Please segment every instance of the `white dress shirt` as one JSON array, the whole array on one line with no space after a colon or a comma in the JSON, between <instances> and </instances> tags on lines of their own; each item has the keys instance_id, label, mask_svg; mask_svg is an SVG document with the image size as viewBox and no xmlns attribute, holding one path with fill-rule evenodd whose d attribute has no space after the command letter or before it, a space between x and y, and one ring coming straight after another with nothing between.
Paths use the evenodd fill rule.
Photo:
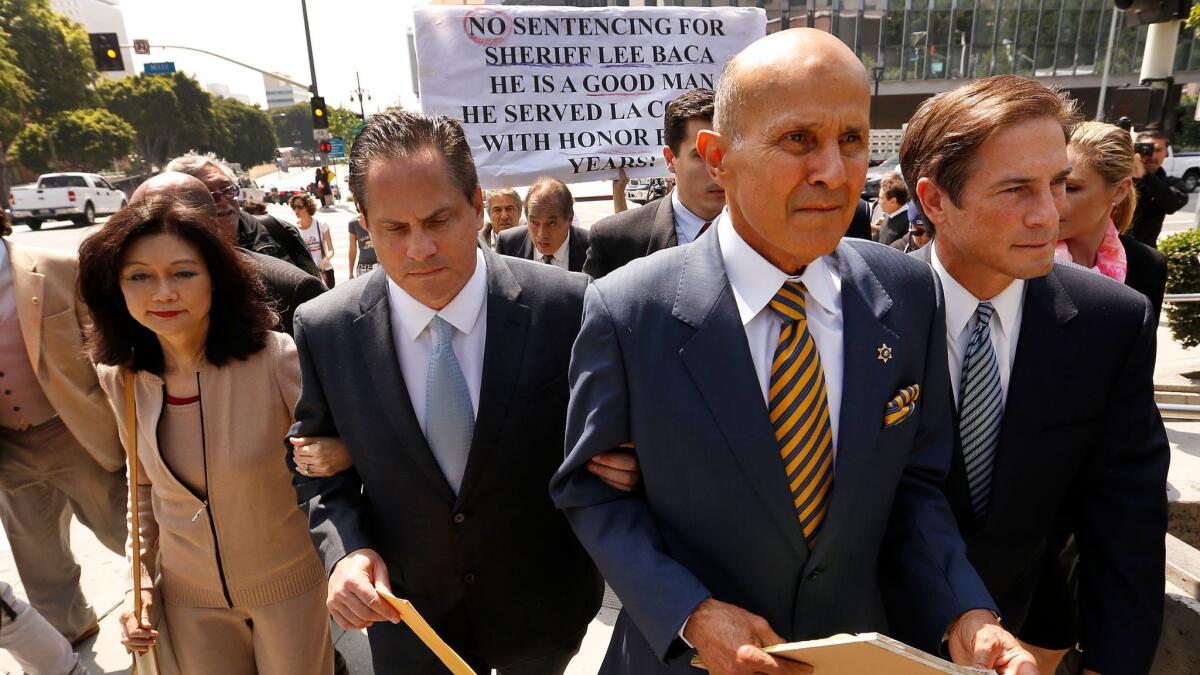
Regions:
<instances>
[{"instance_id":1,"label":"white dress shirt","mask_svg":"<svg viewBox=\"0 0 1200 675\"><path fill-rule=\"evenodd\" d=\"M835 457L839 432L839 416L843 383L843 326L840 273L835 259L830 256L818 258L808 265L799 277L791 277L768 261L746 243L735 230L727 213L723 212L714 225L717 229L722 258L744 329L765 405L767 405L771 368L782 324L768 304L786 281L799 281L805 285L807 323L819 353L825 378Z\"/></svg>"},{"instance_id":2,"label":"white dress shirt","mask_svg":"<svg viewBox=\"0 0 1200 675\"><path fill-rule=\"evenodd\" d=\"M936 239L931 252L932 265L942 284L945 306L948 362L955 406L959 404L959 391L964 356L972 333L977 323L976 312L981 301L950 275L937 256ZM1002 401L1006 401L1011 373L1016 354L1023 312L1025 280L1016 279L1004 290L989 300L995 310L989 325L992 344L997 357L1002 391Z\"/></svg>"},{"instance_id":3,"label":"white dress shirt","mask_svg":"<svg viewBox=\"0 0 1200 675\"><path fill-rule=\"evenodd\" d=\"M678 190L673 190L670 198L674 219L677 241L679 245L690 243L698 237L702 228L707 221L692 213L678 198Z\"/></svg>"},{"instance_id":4,"label":"white dress shirt","mask_svg":"<svg viewBox=\"0 0 1200 675\"><path fill-rule=\"evenodd\" d=\"M561 269L569 271L569 249L571 234L571 230L568 228L567 236L557 250L552 254L550 263ZM540 263L544 263L543 254L538 250L536 246L533 246L534 260ZM532 237L532 232L528 235Z\"/></svg>"},{"instance_id":5,"label":"white dress shirt","mask_svg":"<svg viewBox=\"0 0 1200 675\"><path fill-rule=\"evenodd\" d=\"M475 271L458 295L441 310L435 310L416 300L389 278L388 283L388 297L392 335L402 375L422 433L426 432L426 400L428 367L436 343L429 325L436 314L456 328L451 344L467 384L474 413L478 414L486 335L487 270L483 254L477 250Z\"/></svg>"}]
</instances>

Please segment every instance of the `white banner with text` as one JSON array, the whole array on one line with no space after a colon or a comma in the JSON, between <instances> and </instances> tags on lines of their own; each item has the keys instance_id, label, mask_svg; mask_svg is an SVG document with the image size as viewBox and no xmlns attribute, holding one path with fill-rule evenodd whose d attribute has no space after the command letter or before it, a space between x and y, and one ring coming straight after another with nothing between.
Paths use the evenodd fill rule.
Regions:
<instances>
[{"instance_id":1,"label":"white banner with text","mask_svg":"<svg viewBox=\"0 0 1200 675\"><path fill-rule=\"evenodd\" d=\"M463 124L484 188L530 185L538 176L549 175L571 183L616 178L622 167L630 178L665 175L663 118L667 103L692 88L715 89L721 70L731 57L766 32L766 13L759 8L611 7L587 9L550 7L425 5L414 9L420 97L424 113L450 116Z\"/></svg>"}]
</instances>

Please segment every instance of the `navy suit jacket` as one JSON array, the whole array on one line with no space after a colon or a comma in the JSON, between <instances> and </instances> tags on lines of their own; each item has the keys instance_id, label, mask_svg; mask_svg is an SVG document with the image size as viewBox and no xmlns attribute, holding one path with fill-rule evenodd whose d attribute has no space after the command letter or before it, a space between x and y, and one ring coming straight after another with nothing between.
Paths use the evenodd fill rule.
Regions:
<instances>
[{"instance_id":1,"label":"navy suit jacket","mask_svg":"<svg viewBox=\"0 0 1200 675\"><path fill-rule=\"evenodd\" d=\"M291 436L338 435L343 439L355 465L325 479L293 475L301 506L308 516L312 537L328 571L351 550L373 548L386 561L394 594L411 600L424 616L465 658L502 668L571 647L599 609L603 586L597 570L546 493L547 482L561 462L568 389L566 376L571 346L578 329L587 277L550 266L485 252L488 286L484 362L475 429L460 492L455 495L440 469L415 416L394 347L385 271L381 268L346 283L303 305L295 315L295 337L299 352L303 385ZM441 668L408 628L383 622L368 629L376 673L439 672Z\"/></svg>"},{"instance_id":2,"label":"navy suit jacket","mask_svg":"<svg viewBox=\"0 0 1200 675\"><path fill-rule=\"evenodd\" d=\"M593 284L586 294L583 327L572 354L565 463L552 481L550 492L623 604L602 673L692 672L676 632L697 605L710 596L762 615L785 640L818 638L837 633L886 630L878 570L890 567L922 600L914 618L924 646L935 650L951 620L964 610L994 605L966 558L964 546L940 486L948 470L952 437L942 315L937 306L931 268L877 243L844 239L830 259L841 275L845 344L844 384L832 499L825 524L813 552L805 543L716 236L707 236L686 247L671 248L632 262ZM609 487L586 471L590 457L632 440L642 471L642 489L626 494ZM915 413L894 426L883 428L884 409L899 388L919 383L923 390ZM885 343L893 352L886 362L877 356Z\"/></svg>"},{"instance_id":3,"label":"navy suit jacket","mask_svg":"<svg viewBox=\"0 0 1200 675\"><path fill-rule=\"evenodd\" d=\"M540 255L536 251L529 233L527 225L521 225L501 232L497 235L495 252L505 255L527 259L540 261ZM571 231L568 247L568 270L572 272L582 272L589 246L589 231L579 226L570 225Z\"/></svg>"},{"instance_id":4,"label":"navy suit jacket","mask_svg":"<svg viewBox=\"0 0 1200 675\"><path fill-rule=\"evenodd\" d=\"M957 432L951 472L945 488L968 547L968 554L998 603L1004 623L1019 636L1028 618L1039 584L1066 585L1059 568L1045 563L1060 552L1062 527L1075 535L1080 557L1079 608L1085 667L1101 673L1146 673L1150 669L1163 619L1164 538L1167 524L1166 481L1170 449L1153 393L1157 316L1146 297L1128 287L1071 263L1059 262L1047 276L1027 280L1022 319L994 467L989 511L981 523L972 516L964 462ZM1073 610L1065 596L1051 606L1041 603L1040 609L1054 625L1069 622ZM931 261L931 245L909 255L926 262Z\"/></svg>"}]
</instances>

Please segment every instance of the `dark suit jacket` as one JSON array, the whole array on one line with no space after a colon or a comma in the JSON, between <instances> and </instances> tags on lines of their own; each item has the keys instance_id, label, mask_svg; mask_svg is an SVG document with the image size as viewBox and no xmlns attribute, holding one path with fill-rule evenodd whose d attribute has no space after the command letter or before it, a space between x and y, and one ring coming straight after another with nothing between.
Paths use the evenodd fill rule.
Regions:
<instances>
[{"instance_id":1,"label":"dark suit jacket","mask_svg":"<svg viewBox=\"0 0 1200 675\"><path fill-rule=\"evenodd\" d=\"M855 213L844 237L868 240L871 240L871 216L870 218L871 207L870 203L860 198L856 207Z\"/></svg>"},{"instance_id":2,"label":"dark suit jacket","mask_svg":"<svg viewBox=\"0 0 1200 675\"><path fill-rule=\"evenodd\" d=\"M549 498L545 486L561 461L568 390L566 375L571 345L579 327L586 277L548 266L484 252L488 271L487 332L479 407L473 441L460 493L454 495L427 444L410 402L393 343L385 270L381 268L341 285L302 307L295 319L303 386L291 435L340 435L354 462L353 468L329 478L295 477L301 507L307 511L313 538L328 570L349 551L365 547L374 549L386 560L394 594L410 599L432 626L470 661L500 668L563 649L579 638L599 608L603 587L596 569ZM406 627L376 623L369 630L376 673L445 672Z\"/></svg>"},{"instance_id":3,"label":"dark suit jacket","mask_svg":"<svg viewBox=\"0 0 1200 675\"><path fill-rule=\"evenodd\" d=\"M1128 267L1125 284L1146 296L1152 304L1156 323L1161 314L1167 274L1167 266L1164 256L1154 248L1141 243L1129 235L1120 235L1120 240L1125 249Z\"/></svg>"},{"instance_id":4,"label":"dark suit jacket","mask_svg":"<svg viewBox=\"0 0 1200 675\"><path fill-rule=\"evenodd\" d=\"M243 254L251 261L263 282L269 300L278 316L277 330L293 335L293 316L296 309L303 303L316 297L327 290L321 280L280 259L261 253L240 249Z\"/></svg>"},{"instance_id":5,"label":"dark suit jacket","mask_svg":"<svg viewBox=\"0 0 1200 675\"><path fill-rule=\"evenodd\" d=\"M589 249L583 271L593 278L598 279L635 259L647 256L657 251L678 245L673 208L669 195L639 207L606 217L592 226L589 235Z\"/></svg>"},{"instance_id":6,"label":"dark suit jacket","mask_svg":"<svg viewBox=\"0 0 1200 675\"><path fill-rule=\"evenodd\" d=\"M885 219L880 228L878 235L878 242L885 245L889 245L905 236L908 232L909 228L909 222L907 208L902 208L895 214Z\"/></svg>"},{"instance_id":7,"label":"dark suit jacket","mask_svg":"<svg viewBox=\"0 0 1200 675\"><path fill-rule=\"evenodd\" d=\"M540 260L529 234L527 225L521 225L501 232L497 239L495 249L498 254L534 260ZM568 247L568 270L574 272L581 272L583 268L589 245L589 231L579 226L571 225L571 231Z\"/></svg>"},{"instance_id":8,"label":"dark suit jacket","mask_svg":"<svg viewBox=\"0 0 1200 675\"><path fill-rule=\"evenodd\" d=\"M624 604L601 673L693 673L676 633L696 606L710 596L760 614L788 641L887 628L881 596L880 564L922 599L915 622L921 645L934 650L952 619L969 608L993 606L980 580L969 564L949 507L939 488L949 466L951 434L943 317L938 311L931 269L875 242L843 240L831 258L841 269L846 361L832 502L816 548L810 552L803 538L778 447L719 250L719 237L709 234L688 246L674 248L634 261L588 288L583 325L572 356L566 461L551 483L551 494ZM644 489L622 494L586 471L590 457L629 440L635 443ZM923 390L915 413L894 426L883 428L884 409L899 388L919 383ZM885 342L894 352L887 363L876 356Z\"/></svg>"},{"instance_id":9,"label":"dark suit jacket","mask_svg":"<svg viewBox=\"0 0 1200 675\"><path fill-rule=\"evenodd\" d=\"M1121 284L1072 264L1057 263L1049 276L1028 280L1016 355L1011 374L993 476L989 512L980 524L973 520L958 434L951 471L945 488L968 546L968 555L999 605L1005 624L1019 635L1049 555L1057 555L1054 527L1065 520L1078 542L1081 570L1079 591L1085 667L1104 673L1146 673L1150 668L1162 622L1166 479L1170 451L1153 395L1156 320L1146 298ZM932 254L927 246L910 255L928 262ZM1057 608L1065 616L1071 608Z\"/></svg>"}]
</instances>

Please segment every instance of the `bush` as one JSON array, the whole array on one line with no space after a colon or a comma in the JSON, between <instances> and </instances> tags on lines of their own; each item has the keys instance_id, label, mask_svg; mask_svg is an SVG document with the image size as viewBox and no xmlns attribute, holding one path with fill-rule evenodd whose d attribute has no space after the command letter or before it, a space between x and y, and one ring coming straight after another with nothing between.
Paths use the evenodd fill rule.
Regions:
<instances>
[{"instance_id":1,"label":"bush","mask_svg":"<svg viewBox=\"0 0 1200 675\"><path fill-rule=\"evenodd\" d=\"M1200 231L1190 230L1172 235L1159 242L1159 250L1166 258L1168 269L1166 288L1166 294L1200 293ZM1165 312L1173 338L1186 348L1200 346L1200 303L1189 303L1169 303L1165 305Z\"/></svg>"}]
</instances>

